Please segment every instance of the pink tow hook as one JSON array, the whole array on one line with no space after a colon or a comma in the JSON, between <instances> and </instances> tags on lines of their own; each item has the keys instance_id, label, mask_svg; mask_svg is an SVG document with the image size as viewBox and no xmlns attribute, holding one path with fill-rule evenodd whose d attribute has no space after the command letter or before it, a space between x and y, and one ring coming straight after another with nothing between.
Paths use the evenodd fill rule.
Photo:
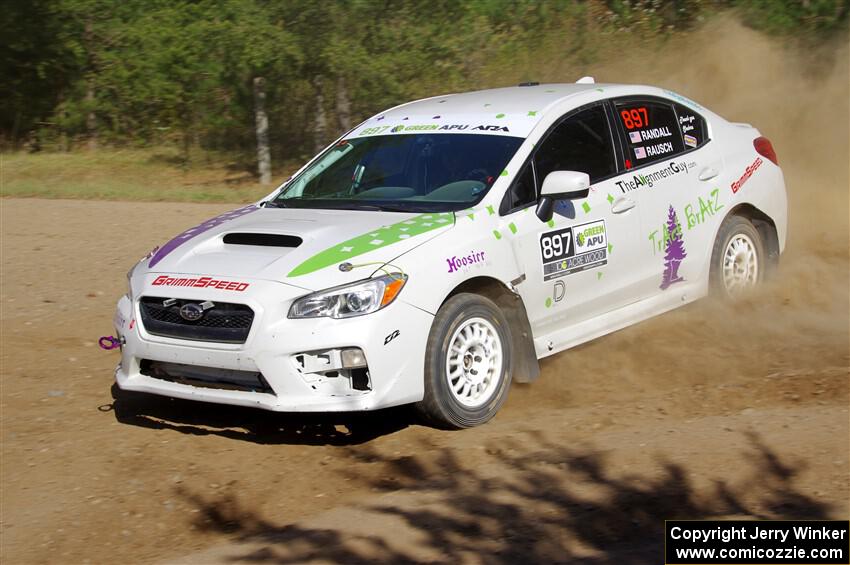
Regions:
<instances>
[{"instance_id":1,"label":"pink tow hook","mask_svg":"<svg viewBox=\"0 0 850 565\"><path fill-rule=\"evenodd\" d=\"M109 351L120 347L123 343L123 338L118 338L111 336L102 336L98 341L99 346L103 349Z\"/></svg>"}]
</instances>

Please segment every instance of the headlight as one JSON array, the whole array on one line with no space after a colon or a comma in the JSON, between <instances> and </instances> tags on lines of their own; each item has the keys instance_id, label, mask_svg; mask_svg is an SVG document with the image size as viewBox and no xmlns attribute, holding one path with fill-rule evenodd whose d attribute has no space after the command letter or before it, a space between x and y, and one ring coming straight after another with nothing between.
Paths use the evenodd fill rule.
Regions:
<instances>
[{"instance_id":1,"label":"headlight","mask_svg":"<svg viewBox=\"0 0 850 565\"><path fill-rule=\"evenodd\" d=\"M290 308L288 318L314 318L318 317L345 318L367 314L379 310L392 303L398 295L406 282L407 276L403 274L392 274L329 289L308 295L296 300Z\"/></svg>"}]
</instances>

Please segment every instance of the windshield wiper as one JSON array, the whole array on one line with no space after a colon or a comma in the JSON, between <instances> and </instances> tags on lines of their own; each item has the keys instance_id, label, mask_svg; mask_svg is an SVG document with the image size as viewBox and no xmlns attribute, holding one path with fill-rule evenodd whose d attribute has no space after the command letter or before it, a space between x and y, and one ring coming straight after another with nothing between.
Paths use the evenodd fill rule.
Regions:
<instances>
[{"instance_id":1,"label":"windshield wiper","mask_svg":"<svg viewBox=\"0 0 850 565\"><path fill-rule=\"evenodd\" d=\"M379 207L374 205L347 202L343 203L333 203L326 201L319 203L314 203L314 207L324 209L347 210L381 211Z\"/></svg>"},{"instance_id":2,"label":"windshield wiper","mask_svg":"<svg viewBox=\"0 0 850 565\"><path fill-rule=\"evenodd\" d=\"M386 205L382 205L378 206L381 211L396 212L413 213L413 211L406 207L398 206Z\"/></svg>"},{"instance_id":3,"label":"windshield wiper","mask_svg":"<svg viewBox=\"0 0 850 565\"><path fill-rule=\"evenodd\" d=\"M348 203L346 203L339 206L340 209L354 209L358 210L381 211L392 212L413 213L413 211L408 208L403 206L382 204L349 203Z\"/></svg>"},{"instance_id":4,"label":"windshield wiper","mask_svg":"<svg viewBox=\"0 0 850 565\"><path fill-rule=\"evenodd\" d=\"M311 202L311 199L294 199L292 203L299 202L304 202L312 204L312 206L305 206L308 208L312 207L325 209L348 210L373 211L399 212L406 213L414 213L416 211L404 206L381 204L371 204L349 201L336 203L325 200L320 202ZM267 208L287 208L294 207L282 200L272 200L262 202L259 206ZM296 205L295 208L301 208L301 206Z\"/></svg>"}]
</instances>

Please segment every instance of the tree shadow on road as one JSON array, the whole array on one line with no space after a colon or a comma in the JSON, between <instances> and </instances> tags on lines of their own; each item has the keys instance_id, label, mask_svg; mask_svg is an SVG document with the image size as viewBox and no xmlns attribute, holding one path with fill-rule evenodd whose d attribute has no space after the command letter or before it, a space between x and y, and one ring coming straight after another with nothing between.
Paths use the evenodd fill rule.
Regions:
<instances>
[{"instance_id":1,"label":"tree shadow on road","mask_svg":"<svg viewBox=\"0 0 850 565\"><path fill-rule=\"evenodd\" d=\"M113 403L100 409L113 412L120 423L155 429L167 429L191 435L211 435L263 444L354 445L364 443L381 436L397 432L414 423L415 418L410 409L403 407L360 413L303 413L293 414L272 412L239 406L227 406L125 391L113 385L112 389Z\"/></svg>"},{"instance_id":2,"label":"tree shadow on road","mask_svg":"<svg viewBox=\"0 0 850 565\"><path fill-rule=\"evenodd\" d=\"M314 560L340 563L461 562L508 563L526 562L615 563L653 564L663 562L664 519L756 518L761 519L830 519L830 507L800 492L794 484L801 466L782 459L755 435L750 435L750 451L741 455L747 469L737 469L736 479L698 477L681 464L659 459L653 473L641 476L607 464L603 454L556 445L540 435L530 435L515 443L487 449L489 462L472 467L464 462L463 453L447 449L430 461L414 456L393 458L380 455L368 446L356 448L357 457L383 460L394 479L371 481L368 486L384 494L359 507L344 509L329 524L342 523L344 527L312 527L276 524L242 505L232 495L210 500L186 490L178 492L200 510L195 528L230 535L237 544L204 559L217 562L297 563Z\"/></svg>"}]
</instances>

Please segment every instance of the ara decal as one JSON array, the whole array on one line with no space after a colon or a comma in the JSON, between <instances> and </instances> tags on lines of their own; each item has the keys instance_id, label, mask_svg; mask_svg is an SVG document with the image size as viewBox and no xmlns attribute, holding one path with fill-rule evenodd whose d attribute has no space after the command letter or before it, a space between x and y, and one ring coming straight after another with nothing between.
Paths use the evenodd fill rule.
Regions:
<instances>
[{"instance_id":1,"label":"ara decal","mask_svg":"<svg viewBox=\"0 0 850 565\"><path fill-rule=\"evenodd\" d=\"M321 269L369 252L427 232L454 224L454 214L450 212L438 213L423 214L391 225L382 227L329 248L311 257L293 269L286 277L295 277L311 273Z\"/></svg>"}]
</instances>

